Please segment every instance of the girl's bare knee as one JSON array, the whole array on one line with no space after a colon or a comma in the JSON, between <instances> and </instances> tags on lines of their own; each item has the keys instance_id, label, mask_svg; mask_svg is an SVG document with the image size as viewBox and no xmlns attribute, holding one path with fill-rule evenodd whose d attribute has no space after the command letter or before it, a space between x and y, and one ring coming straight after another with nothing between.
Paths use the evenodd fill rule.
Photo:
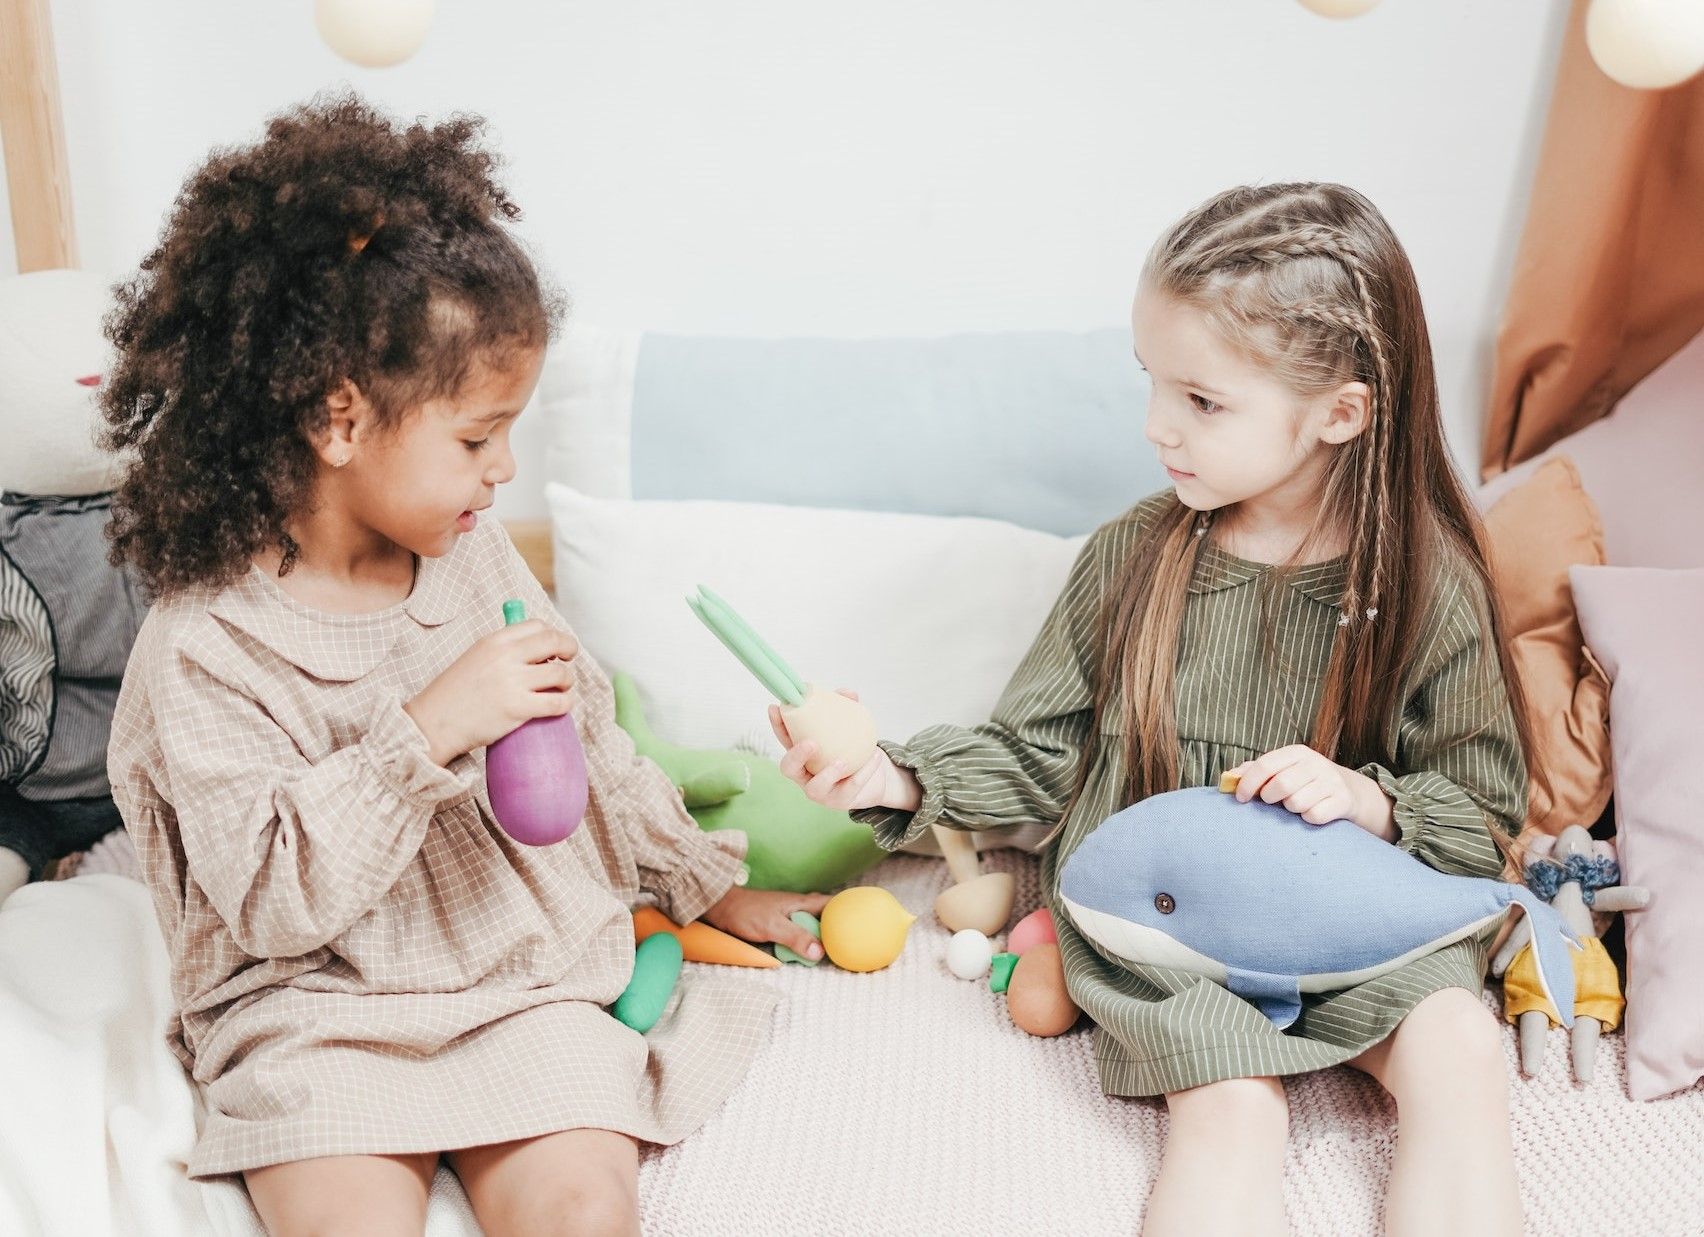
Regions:
<instances>
[{"instance_id":1,"label":"girl's bare knee","mask_svg":"<svg viewBox=\"0 0 1704 1237\"><path fill-rule=\"evenodd\" d=\"M367 1194L353 1190L315 1189L310 1181L293 1181L281 1188L255 1187L251 1177L249 1193L269 1237L420 1237L425 1227L425 1199L411 1197L407 1192L379 1189Z\"/></svg>"},{"instance_id":2,"label":"girl's bare knee","mask_svg":"<svg viewBox=\"0 0 1704 1237\"><path fill-rule=\"evenodd\" d=\"M1174 1130L1208 1129L1217 1137L1235 1138L1244 1135L1255 1137L1275 1135L1281 1138L1287 1133L1289 1112L1287 1097L1280 1079L1259 1077L1230 1079L1166 1095Z\"/></svg>"},{"instance_id":3,"label":"girl's bare knee","mask_svg":"<svg viewBox=\"0 0 1704 1237\"><path fill-rule=\"evenodd\" d=\"M1476 994L1460 987L1437 991L1420 1002L1401 1023L1393 1038L1382 1080L1394 1091L1406 1090L1413 1099L1422 1099L1428 1090L1447 1078L1468 1081L1481 1091L1493 1091L1506 1085L1505 1039L1500 1025Z\"/></svg>"},{"instance_id":4,"label":"girl's bare knee","mask_svg":"<svg viewBox=\"0 0 1704 1237\"><path fill-rule=\"evenodd\" d=\"M637 1148L630 1138L600 1130L577 1130L452 1153L450 1157L485 1232L495 1237L633 1237L638 1233Z\"/></svg>"},{"instance_id":5,"label":"girl's bare knee","mask_svg":"<svg viewBox=\"0 0 1704 1237\"><path fill-rule=\"evenodd\" d=\"M563 1217L567 1222L558 1231L578 1237L631 1237L639 1232L636 1194L625 1182L613 1177L605 1178L601 1176L596 1179L578 1182L566 1192L561 1204Z\"/></svg>"}]
</instances>

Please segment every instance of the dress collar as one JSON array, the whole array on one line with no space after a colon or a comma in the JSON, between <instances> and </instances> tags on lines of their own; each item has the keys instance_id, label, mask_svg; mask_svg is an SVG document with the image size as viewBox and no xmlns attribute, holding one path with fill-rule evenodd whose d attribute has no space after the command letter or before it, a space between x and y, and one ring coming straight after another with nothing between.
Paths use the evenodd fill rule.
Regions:
<instances>
[{"instance_id":1,"label":"dress collar","mask_svg":"<svg viewBox=\"0 0 1704 1237\"><path fill-rule=\"evenodd\" d=\"M1274 565L1246 560L1230 554L1209 541L1202 549L1188 592L1196 594L1212 593L1246 585L1277 569ZM1284 584L1314 601L1335 607L1341 600L1347 577L1346 558L1340 557L1298 567L1287 573Z\"/></svg>"},{"instance_id":2,"label":"dress collar","mask_svg":"<svg viewBox=\"0 0 1704 1237\"><path fill-rule=\"evenodd\" d=\"M457 615L455 582L461 575L459 560L467 553L466 537L444 558L417 558L414 586L406 599L386 609L365 614L336 614L314 609L292 598L256 566L213 598L208 610L217 620L253 639L283 659L318 679L346 683L362 678L382 663L411 629L438 627Z\"/></svg>"}]
</instances>

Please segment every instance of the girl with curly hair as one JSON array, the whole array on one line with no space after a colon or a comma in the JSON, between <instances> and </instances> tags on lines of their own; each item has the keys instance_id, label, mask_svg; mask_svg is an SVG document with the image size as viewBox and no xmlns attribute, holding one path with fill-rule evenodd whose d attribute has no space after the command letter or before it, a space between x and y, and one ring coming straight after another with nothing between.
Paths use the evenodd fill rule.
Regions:
<instances>
[{"instance_id":1,"label":"girl with curly hair","mask_svg":"<svg viewBox=\"0 0 1704 1237\"><path fill-rule=\"evenodd\" d=\"M672 1143L696 1128L739 1080L763 1034L774 996L748 980L690 975L672 1012L644 1037L605 1013L632 975L631 902L646 890L677 923L704 918L740 937L821 950L787 915L824 899L741 889L743 836L697 830L668 781L616 728L607 677L578 645L487 508L516 469L509 436L534 388L561 308L506 225L517 217L473 118L399 126L353 96L318 100L274 118L257 145L216 151L188 180L140 274L122 289L108 328L118 355L102 397L108 443L132 461L114 504L114 558L133 564L157 600L133 650L115 720L109 772L172 956L173 1048L202 1090L207 1115L189 1167L195 1177L241 1172L269 1232L420 1232L440 1157L458 1174L486 1233L637 1232L636 1140ZM529 719L574 714L591 778L586 822L564 843L536 849L515 844L492 820L482 749ZM501 603L525 599L531 620L503 627Z\"/></svg>"}]
</instances>

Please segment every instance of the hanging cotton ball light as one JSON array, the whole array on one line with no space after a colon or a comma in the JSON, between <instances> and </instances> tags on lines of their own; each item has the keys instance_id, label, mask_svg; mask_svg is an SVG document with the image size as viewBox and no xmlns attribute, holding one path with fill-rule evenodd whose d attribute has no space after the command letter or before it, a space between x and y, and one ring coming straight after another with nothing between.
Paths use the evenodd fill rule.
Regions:
<instances>
[{"instance_id":1,"label":"hanging cotton ball light","mask_svg":"<svg viewBox=\"0 0 1704 1237\"><path fill-rule=\"evenodd\" d=\"M322 38L341 57L363 67L387 67L401 62L415 53L423 43L433 18L434 0L315 0L315 23Z\"/></svg>"},{"instance_id":2,"label":"hanging cotton ball light","mask_svg":"<svg viewBox=\"0 0 1704 1237\"><path fill-rule=\"evenodd\" d=\"M1314 13L1328 18L1341 19L1361 16L1375 7L1379 0L1298 0L1302 5Z\"/></svg>"},{"instance_id":3,"label":"hanging cotton ball light","mask_svg":"<svg viewBox=\"0 0 1704 1237\"><path fill-rule=\"evenodd\" d=\"M1704 0L1593 0L1586 17L1586 42L1595 61L1605 74L1622 85L1639 89L1663 89L1681 83L1704 68Z\"/></svg>"}]
</instances>

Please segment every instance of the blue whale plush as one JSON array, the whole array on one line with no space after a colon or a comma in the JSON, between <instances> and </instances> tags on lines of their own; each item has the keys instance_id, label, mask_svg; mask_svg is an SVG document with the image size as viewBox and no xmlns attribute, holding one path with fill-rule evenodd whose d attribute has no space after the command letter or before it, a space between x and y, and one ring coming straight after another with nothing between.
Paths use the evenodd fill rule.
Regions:
<instances>
[{"instance_id":1,"label":"blue whale plush","mask_svg":"<svg viewBox=\"0 0 1704 1237\"><path fill-rule=\"evenodd\" d=\"M1520 884L1440 873L1346 820L1313 826L1277 804L1242 803L1210 786L1155 795L1112 816L1084 840L1064 865L1058 889L1066 911L1084 936L1116 959L1202 974L1254 1004L1282 1029L1300 1014L1302 992L1329 992L1355 986L1480 930L1519 905L1532 922L1542 984L1567 1026L1573 1022L1574 978L1569 949L1579 944L1555 911Z\"/></svg>"}]
</instances>

